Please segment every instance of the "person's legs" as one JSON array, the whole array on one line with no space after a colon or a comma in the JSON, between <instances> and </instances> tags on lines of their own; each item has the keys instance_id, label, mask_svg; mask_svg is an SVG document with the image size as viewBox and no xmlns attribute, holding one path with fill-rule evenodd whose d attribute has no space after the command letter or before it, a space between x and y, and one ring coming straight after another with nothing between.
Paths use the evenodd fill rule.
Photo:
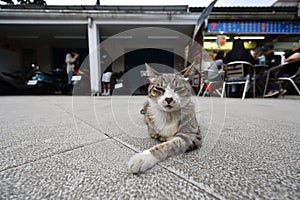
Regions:
<instances>
[{"instance_id":1,"label":"person's legs","mask_svg":"<svg viewBox=\"0 0 300 200\"><path fill-rule=\"evenodd\" d=\"M104 90L103 95L110 95L110 81L112 74L112 72L107 72L103 74L102 77L103 90L103 92Z\"/></svg>"},{"instance_id":2,"label":"person's legs","mask_svg":"<svg viewBox=\"0 0 300 200\"><path fill-rule=\"evenodd\" d=\"M242 78L238 77L230 77L232 78L228 78L227 81L232 81L232 82L244 80ZM236 84L232 84L231 87L231 92L234 93L236 92L237 86Z\"/></svg>"},{"instance_id":3,"label":"person's legs","mask_svg":"<svg viewBox=\"0 0 300 200\"><path fill-rule=\"evenodd\" d=\"M276 82L269 81L267 91L267 95L266 93L265 97L272 97L277 95L281 92L278 84L274 83ZM265 84L266 84L267 74L268 73L262 73L264 74L260 74L258 78Z\"/></svg>"},{"instance_id":4,"label":"person's legs","mask_svg":"<svg viewBox=\"0 0 300 200\"><path fill-rule=\"evenodd\" d=\"M250 75L248 75L244 78L238 77L232 77L227 79L227 81L237 82L240 81L244 81L246 78L248 81L247 85L245 85L246 89L246 92L248 92L251 87L250 80L251 76L250 78ZM237 95L236 94L237 86L237 84L232 84L231 87L231 91L233 96Z\"/></svg>"},{"instance_id":5,"label":"person's legs","mask_svg":"<svg viewBox=\"0 0 300 200\"><path fill-rule=\"evenodd\" d=\"M268 83L267 94L263 97L276 97L284 95L284 94L288 91L279 87L281 86L277 83L271 81ZM264 80L263 80L265 84L266 80L266 75Z\"/></svg>"},{"instance_id":6,"label":"person's legs","mask_svg":"<svg viewBox=\"0 0 300 200\"><path fill-rule=\"evenodd\" d=\"M291 86L290 81L285 81L283 85L281 86L285 89L289 88L289 86L290 84ZM292 76L286 73L283 73L281 77L285 77L286 78Z\"/></svg>"},{"instance_id":7,"label":"person's legs","mask_svg":"<svg viewBox=\"0 0 300 200\"><path fill-rule=\"evenodd\" d=\"M107 93L107 86L106 82L102 82L103 88L103 95L106 95Z\"/></svg>"},{"instance_id":8,"label":"person's legs","mask_svg":"<svg viewBox=\"0 0 300 200\"><path fill-rule=\"evenodd\" d=\"M74 73L72 72L74 71L70 71L68 74L68 81L67 90L68 94L70 92L72 92L73 85L72 82L72 78Z\"/></svg>"},{"instance_id":9,"label":"person's legs","mask_svg":"<svg viewBox=\"0 0 300 200\"><path fill-rule=\"evenodd\" d=\"M68 74L68 84L71 85L72 83L73 71L70 71Z\"/></svg>"},{"instance_id":10,"label":"person's legs","mask_svg":"<svg viewBox=\"0 0 300 200\"><path fill-rule=\"evenodd\" d=\"M107 94L110 95L110 82L107 82L106 84Z\"/></svg>"}]
</instances>

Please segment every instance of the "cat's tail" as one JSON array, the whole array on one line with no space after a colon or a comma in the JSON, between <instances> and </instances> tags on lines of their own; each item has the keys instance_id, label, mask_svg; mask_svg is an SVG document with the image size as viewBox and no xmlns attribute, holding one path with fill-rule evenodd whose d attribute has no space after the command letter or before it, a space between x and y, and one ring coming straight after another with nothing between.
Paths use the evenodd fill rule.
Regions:
<instances>
[{"instance_id":1,"label":"cat's tail","mask_svg":"<svg viewBox=\"0 0 300 200\"><path fill-rule=\"evenodd\" d=\"M184 134L178 134L178 135L174 137L168 141L157 145L151 148L140 153L135 154L130 160L128 164L129 169L133 173L139 173L144 172L149 169L151 168L157 163L165 159L174 155L183 153L187 151L187 150L191 150L200 146L201 144L201 137L196 136L193 141L188 135Z\"/></svg>"}]
</instances>

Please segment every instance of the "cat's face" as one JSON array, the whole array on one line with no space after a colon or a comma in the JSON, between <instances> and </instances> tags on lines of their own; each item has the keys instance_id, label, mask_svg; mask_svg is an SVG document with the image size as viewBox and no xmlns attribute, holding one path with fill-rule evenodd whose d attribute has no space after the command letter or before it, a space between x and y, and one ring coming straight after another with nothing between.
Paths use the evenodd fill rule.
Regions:
<instances>
[{"instance_id":1,"label":"cat's face","mask_svg":"<svg viewBox=\"0 0 300 200\"><path fill-rule=\"evenodd\" d=\"M148 90L148 94L149 98L153 100L159 107L159 109L163 111L170 112L179 110L185 106L190 100L191 92L191 87L187 80L179 74L175 73L165 74L158 73L149 66L145 65L147 66L147 70L150 76L150 84Z\"/></svg>"}]
</instances>

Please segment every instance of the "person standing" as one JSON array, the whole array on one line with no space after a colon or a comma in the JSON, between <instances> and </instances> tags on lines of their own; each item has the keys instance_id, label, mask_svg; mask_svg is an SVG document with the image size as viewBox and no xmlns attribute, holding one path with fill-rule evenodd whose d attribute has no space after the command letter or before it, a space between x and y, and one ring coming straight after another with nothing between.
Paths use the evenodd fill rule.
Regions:
<instances>
[{"instance_id":1,"label":"person standing","mask_svg":"<svg viewBox=\"0 0 300 200\"><path fill-rule=\"evenodd\" d=\"M112 62L111 58L106 51L102 49L101 52L101 66L105 69L102 76L102 82L103 92L102 94L103 96L107 96L111 94L111 86L112 68Z\"/></svg>"},{"instance_id":2,"label":"person standing","mask_svg":"<svg viewBox=\"0 0 300 200\"><path fill-rule=\"evenodd\" d=\"M72 86L72 77L74 73L75 64L79 56L80 55L74 52L72 53L68 53L67 52L65 61L66 63L66 70L68 77L68 87L71 88Z\"/></svg>"}]
</instances>

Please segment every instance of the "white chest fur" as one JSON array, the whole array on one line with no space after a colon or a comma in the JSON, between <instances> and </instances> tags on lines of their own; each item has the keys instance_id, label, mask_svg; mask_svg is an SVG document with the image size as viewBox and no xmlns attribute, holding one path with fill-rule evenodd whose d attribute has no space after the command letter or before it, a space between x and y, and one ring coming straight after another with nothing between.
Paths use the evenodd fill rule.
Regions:
<instances>
[{"instance_id":1,"label":"white chest fur","mask_svg":"<svg viewBox=\"0 0 300 200\"><path fill-rule=\"evenodd\" d=\"M164 137L168 137L166 138L174 136L178 129L179 120L177 121L178 120L173 120L169 123L166 123L164 127L161 130L159 134Z\"/></svg>"},{"instance_id":2,"label":"white chest fur","mask_svg":"<svg viewBox=\"0 0 300 200\"><path fill-rule=\"evenodd\" d=\"M175 134L178 130L181 117L180 113L179 111L175 112L163 112L159 110L152 110L151 115L152 113L152 119L154 123L155 127L155 128L158 132L158 134L164 137L171 137L175 135Z\"/></svg>"}]
</instances>

